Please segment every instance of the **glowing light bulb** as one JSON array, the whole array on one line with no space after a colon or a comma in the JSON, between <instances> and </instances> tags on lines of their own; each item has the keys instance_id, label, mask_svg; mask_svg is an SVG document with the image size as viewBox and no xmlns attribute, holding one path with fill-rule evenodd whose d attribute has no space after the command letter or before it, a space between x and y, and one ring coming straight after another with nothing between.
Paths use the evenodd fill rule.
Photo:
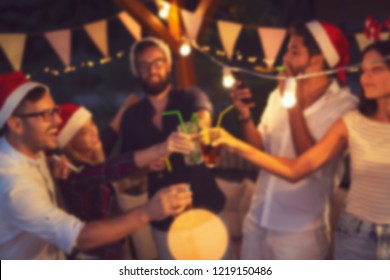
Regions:
<instances>
[{"instance_id":1,"label":"glowing light bulb","mask_svg":"<svg viewBox=\"0 0 390 280\"><path fill-rule=\"evenodd\" d=\"M225 88L231 88L234 84L236 80L235 79L230 69L231 68L225 67L223 69L223 78L222 83Z\"/></svg>"},{"instance_id":2,"label":"glowing light bulb","mask_svg":"<svg viewBox=\"0 0 390 280\"><path fill-rule=\"evenodd\" d=\"M297 83L295 78L288 78L285 82L285 86L283 95L282 100L282 106L286 108L292 108L296 103L296 91Z\"/></svg>"},{"instance_id":3,"label":"glowing light bulb","mask_svg":"<svg viewBox=\"0 0 390 280\"><path fill-rule=\"evenodd\" d=\"M161 1L160 3L160 7L158 13L159 17L163 19L167 19L169 14L170 8L170 4L166 2Z\"/></svg>"},{"instance_id":4,"label":"glowing light bulb","mask_svg":"<svg viewBox=\"0 0 390 280\"><path fill-rule=\"evenodd\" d=\"M189 43L188 42L184 42L180 47L179 51L180 55L185 57L189 55L191 52L191 47Z\"/></svg>"}]
</instances>

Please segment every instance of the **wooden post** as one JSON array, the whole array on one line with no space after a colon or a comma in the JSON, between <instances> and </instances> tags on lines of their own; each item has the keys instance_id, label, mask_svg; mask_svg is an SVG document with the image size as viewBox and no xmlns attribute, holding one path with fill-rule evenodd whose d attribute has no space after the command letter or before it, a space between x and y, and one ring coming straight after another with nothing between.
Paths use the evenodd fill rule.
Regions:
<instances>
[{"instance_id":1,"label":"wooden post","mask_svg":"<svg viewBox=\"0 0 390 280\"><path fill-rule=\"evenodd\" d=\"M182 42L182 38L185 36L185 32L180 13L180 5L183 0L172 0L171 5L170 14L168 20L168 25L169 31L172 36L178 43L179 48L175 50L174 54L175 58L175 66L174 64L177 80L177 88L185 88L196 85L196 79L194 70L195 66L193 60L193 53L192 53L186 57L180 56L179 49Z\"/></svg>"},{"instance_id":2,"label":"wooden post","mask_svg":"<svg viewBox=\"0 0 390 280\"><path fill-rule=\"evenodd\" d=\"M181 18L180 11L180 5L183 0L172 0L170 12L168 20L168 30L164 25L159 18L152 13L138 0L114 0L117 4L131 15L149 32L154 36L158 37L165 41L170 47L175 61L173 67L175 67L177 86L180 88L184 88L196 85L195 68L193 57L193 53L186 57L182 57L179 53L179 48L181 44L181 40L185 32ZM220 0L201 0L195 12L198 15L204 17L210 17L219 5ZM205 22L203 20L201 30L203 30L205 26Z\"/></svg>"}]
</instances>

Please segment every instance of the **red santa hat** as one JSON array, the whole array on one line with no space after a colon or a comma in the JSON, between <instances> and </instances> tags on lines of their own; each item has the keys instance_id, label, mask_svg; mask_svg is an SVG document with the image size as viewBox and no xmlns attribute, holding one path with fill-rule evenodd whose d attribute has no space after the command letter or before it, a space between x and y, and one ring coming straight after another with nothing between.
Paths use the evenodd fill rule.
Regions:
<instances>
[{"instance_id":1,"label":"red santa hat","mask_svg":"<svg viewBox=\"0 0 390 280\"><path fill-rule=\"evenodd\" d=\"M49 91L48 87L42 84L28 80L23 73L19 71L20 72L15 72L3 74L0 74L0 129L4 126L8 119L27 94L33 89L37 87L42 87Z\"/></svg>"},{"instance_id":2,"label":"red santa hat","mask_svg":"<svg viewBox=\"0 0 390 280\"><path fill-rule=\"evenodd\" d=\"M328 64L332 68L337 68L346 66L349 62L349 45L347 40L343 33L340 29L335 26L325 22L311 21L306 24L307 28L314 38L321 50ZM345 83L346 81L345 71L339 71L337 75L342 83Z\"/></svg>"},{"instance_id":3,"label":"red santa hat","mask_svg":"<svg viewBox=\"0 0 390 280\"><path fill-rule=\"evenodd\" d=\"M84 107L73 104L67 103L68 104L63 104L59 105L61 114L62 122L59 127L58 142L60 148L63 148L70 142L77 132L85 123L89 118L92 118L92 113Z\"/></svg>"},{"instance_id":4,"label":"red santa hat","mask_svg":"<svg viewBox=\"0 0 390 280\"><path fill-rule=\"evenodd\" d=\"M154 44L162 50L166 57L168 63L172 65L172 57L171 52L169 47L164 41L154 37L147 37L138 41L131 46L130 51L129 57L130 61L130 67L132 72L134 76L138 77L138 72L136 66L135 55L135 51L137 47L140 43L149 42L153 43Z\"/></svg>"}]
</instances>

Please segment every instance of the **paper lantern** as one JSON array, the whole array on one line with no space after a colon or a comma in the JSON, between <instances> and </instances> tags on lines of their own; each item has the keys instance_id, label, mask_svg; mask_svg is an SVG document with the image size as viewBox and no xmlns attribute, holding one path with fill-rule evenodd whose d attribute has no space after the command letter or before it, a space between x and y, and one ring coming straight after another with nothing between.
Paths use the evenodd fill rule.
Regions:
<instances>
[{"instance_id":1,"label":"paper lantern","mask_svg":"<svg viewBox=\"0 0 390 280\"><path fill-rule=\"evenodd\" d=\"M176 218L169 229L168 236L168 245L172 255L175 259L182 260L217 260L223 258L228 246L228 232L222 220L216 215L206 210L200 209L193 209L185 212Z\"/></svg>"}]
</instances>

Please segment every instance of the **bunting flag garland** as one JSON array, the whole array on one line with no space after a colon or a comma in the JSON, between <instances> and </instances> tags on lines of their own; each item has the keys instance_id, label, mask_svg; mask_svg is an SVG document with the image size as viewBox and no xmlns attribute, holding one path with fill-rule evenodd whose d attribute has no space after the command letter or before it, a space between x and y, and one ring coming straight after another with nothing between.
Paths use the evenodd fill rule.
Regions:
<instances>
[{"instance_id":1,"label":"bunting flag garland","mask_svg":"<svg viewBox=\"0 0 390 280\"><path fill-rule=\"evenodd\" d=\"M366 17L364 24L364 31L365 32L356 34L355 36L358 46L361 51L370 44L378 40L383 40L390 39L390 16L384 23L384 24L379 23L379 21L375 19L370 15ZM387 31L389 32L381 32L383 26L384 27L389 30Z\"/></svg>"},{"instance_id":2,"label":"bunting flag garland","mask_svg":"<svg viewBox=\"0 0 390 280\"><path fill-rule=\"evenodd\" d=\"M101 20L85 25L84 28L85 30L91 39L92 40L103 55L104 57L108 57L109 53L108 51L107 32L107 20Z\"/></svg>"},{"instance_id":3,"label":"bunting flag garland","mask_svg":"<svg viewBox=\"0 0 390 280\"><path fill-rule=\"evenodd\" d=\"M281 28L259 28L258 31L260 42L262 45L265 56L264 61L267 65L269 68L273 66L276 58L278 54L284 39L286 35L286 30Z\"/></svg>"},{"instance_id":4,"label":"bunting flag garland","mask_svg":"<svg viewBox=\"0 0 390 280\"><path fill-rule=\"evenodd\" d=\"M227 56L230 60L232 59L236 42L242 28L242 24L239 24L226 21L219 20L217 23L218 30L221 41L224 48L226 52Z\"/></svg>"},{"instance_id":5,"label":"bunting flag garland","mask_svg":"<svg viewBox=\"0 0 390 280\"><path fill-rule=\"evenodd\" d=\"M71 31L68 29L64 29L66 30L62 30L50 32L46 32L44 35L65 66L68 67L70 66L71 54Z\"/></svg>"},{"instance_id":6,"label":"bunting flag garland","mask_svg":"<svg viewBox=\"0 0 390 280\"><path fill-rule=\"evenodd\" d=\"M0 49L1 49L15 71L20 70L22 66L24 52L27 35L43 35L47 40L66 68L64 72L72 71L76 68L71 65L71 49L72 29L63 29L37 34L29 34L25 33L15 34L10 33L0 34ZM83 28L93 42L104 58L100 59L100 63L104 63L110 60L110 58L107 29L109 19L119 19L124 26L136 40L142 39L142 27L137 21L126 12L122 11L113 17L86 24L78 28ZM270 73L276 69L273 67L287 33L285 29L280 28L256 27L261 46L263 50L264 56L263 60L268 68L258 64L253 68L263 73ZM226 56L229 60L233 59L236 44L242 29L244 28L243 24L220 20L215 20L217 26L217 30L223 49L215 51L217 56ZM360 50L364 49L366 46L376 40L386 40L390 39L390 16L385 22L381 23L371 17L367 17L365 23L363 32L354 34L357 44ZM207 46L201 47L197 46L197 40L203 17L181 8L180 12L186 32L188 41L202 53L206 53L211 49ZM247 61L252 64L259 60L257 56L247 56ZM81 62L81 67L94 65L93 61ZM58 75L59 71L55 70L50 71L48 66L44 71ZM117 59L123 57L125 52L121 51L116 54ZM245 58L242 53L237 53L237 60Z\"/></svg>"},{"instance_id":7,"label":"bunting flag garland","mask_svg":"<svg viewBox=\"0 0 390 280\"><path fill-rule=\"evenodd\" d=\"M188 37L193 41L196 42L202 21L202 17L199 16L194 13L186 11L187 10L181 9L181 14L185 28L187 32Z\"/></svg>"},{"instance_id":8,"label":"bunting flag garland","mask_svg":"<svg viewBox=\"0 0 390 280\"><path fill-rule=\"evenodd\" d=\"M373 37L372 39L367 38L366 34L364 33L357 33L355 36L356 41L360 51L364 50L368 45L374 42L374 41ZM380 40L386 40L388 37L389 39L390 33L388 32L382 32L378 34L379 41Z\"/></svg>"},{"instance_id":9,"label":"bunting flag garland","mask_svg":"<svg viewBox=\"0 0 390 280\"><path fill-rule=\"evenodd\" d=\"M127 13L128 12L122 11L124 12L119 13L118 17L129 32L137 41L141 39L142 37L142 29L140 24Z\"/></svg>"},{"instance_id":10,"label":"bunting flag garland","mask_svg":"<svg viewBox=\"0 0 390 280\"><path fill-rule=\"evenodd\" d=\"M26 34L0 34L0 46L15 71L17 71L21 70L22 59L23 57L26 39Z\"/></svg>"}]
</instances>

